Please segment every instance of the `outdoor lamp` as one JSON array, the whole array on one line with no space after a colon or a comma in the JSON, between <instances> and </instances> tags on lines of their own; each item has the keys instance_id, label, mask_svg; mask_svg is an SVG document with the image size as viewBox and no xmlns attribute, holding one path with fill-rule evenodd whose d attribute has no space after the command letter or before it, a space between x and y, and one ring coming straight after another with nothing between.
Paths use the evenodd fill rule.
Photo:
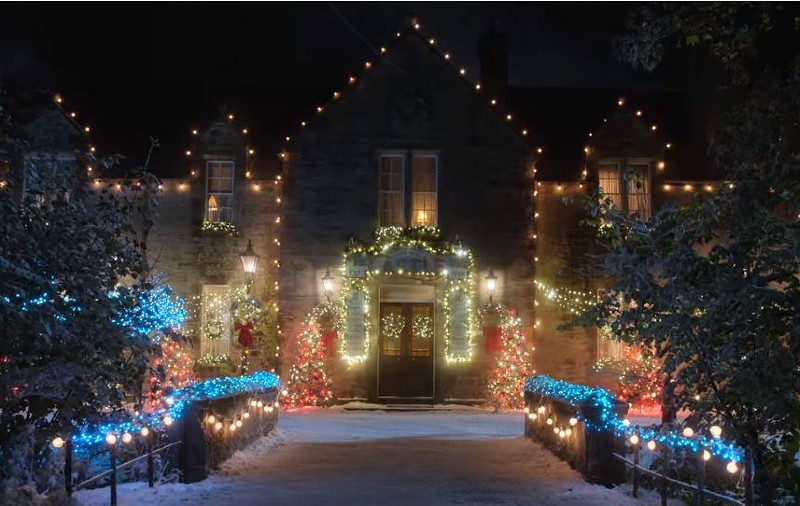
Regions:
<instances>
[{"instance_id":1,"label":"outdoor lamp","mask_svg":"<svg viewBox=\"0 0 800 506\"><path fill-rule=\"evenodd\" d=\"M240 254L240 257L245 274L250 280L255 275L259 260L259 255L257 255L253 249L251 240L248 240L247 248Z\"/></svg>"},{"instance_id":2,"label":"outdoor lamp","mask_svg":"<svg viewBox=\"0 0 800 506\"><path fill-rule=\"evenodd\" d=\"M323 287L326 298L330 299L329 298L332 292L333 286L333 278L330 273L329 269L326 269L326 273L322 278Z\"/></svg>"},{"instance_id":3,"label":"outdoor lamp","mask_svg":"<svg viewBox=\"0 0 800 506\"><path fill-rule=\"evenodd\" d=\"M497 277L494 273L492 268L490 266L489 274L485 277L487 284L487 289L489 296L489 302L492 303L497 281Z\"/></svg>"}]
</instances>

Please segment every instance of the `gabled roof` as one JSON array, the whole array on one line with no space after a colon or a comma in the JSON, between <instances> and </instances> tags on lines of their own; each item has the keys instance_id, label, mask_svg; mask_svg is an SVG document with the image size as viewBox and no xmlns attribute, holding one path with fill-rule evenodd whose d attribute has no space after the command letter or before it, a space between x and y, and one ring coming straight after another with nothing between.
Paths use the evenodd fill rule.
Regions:
<instances>
[{"instance_id":1,"label":"gabled roof","mask_svg":"<svg viewBox=\"0 0 800 506\"><path fill-rule=\"evenodd\" d=\"M314 123L314 117L325 113L329 108L334 107L355 91L366 78L380 66L391 67L404 72L392 60L392 52L403 44L414 43L423 45L429 49L431 55L450 71L455 79L459 80L467 90L495 114L498 120L505 124L508 131L513 136L532 153L540 150L536 143L536 138L531 129L520 122L518 117L511 109L510 104L500 103L499 98L486 94L480 82L469 80L466 68L458 66L449 53L443 50L436 38L426 35L417 21L412 21L411 25L403 31L396 33L392 41L378 49L375 60L365 60L361 75L349 75L342 89L332 91L329 99L324 103L317 105L312 114L307 119L301 120L294 135L286 135L281 152L290 151L292 138L306 128L311 128Z\"/></svg>"}]
</instances>

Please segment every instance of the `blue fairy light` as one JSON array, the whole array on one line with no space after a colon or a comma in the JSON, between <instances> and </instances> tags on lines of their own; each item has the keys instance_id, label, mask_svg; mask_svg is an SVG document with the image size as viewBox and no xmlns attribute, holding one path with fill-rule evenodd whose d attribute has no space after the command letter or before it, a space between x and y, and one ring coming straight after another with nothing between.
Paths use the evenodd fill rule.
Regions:
<instances>
[{"instance_id":1,"label":"blue fairy light","mask_svg":"<svg viewBox=\"0 0 800 506\"><path fill-rule=\"evenodd\" d=\"M119 434L129 433L138 435L144 427L150 430L163 431L166 425L165 420L179 420L192 402L200 400L211 400L231 395L249 392L254 393L280 388L281 383L277 375L264 371L259 371L247 376L215 378L193 384L177 390L170 396L172 403L166 407L150 413L137 415L128 420L120 422L110 422L90 427L85 427L72 436L73 446L77 452L87 452L96 445L105 444L105 439L108 433Z\"/></svg>"},{"instance_id":2,"label":"blue fairy light","mask_svg":"<svg viewBox=\"0 0 800 506\"><path fill-rule=\"evenodd\" d=\"M742 450L733 445L712 437L700 436L689 438L674 432L663 433L653 428L629 427L615 414L614 407L617 402L609 392L603 389L574 384L554 379L543 374L526 379L524 391L563 401L575 407L588 403L599 409L599 422L590 422L583 419L587 431L611 430L618 436L627 437L636 432L642 441L654 441L659 444L675 449L685 449L691 452L698 453L705 449L718 458L739 463L743 460Z\"/></svg>"}]
</instances>

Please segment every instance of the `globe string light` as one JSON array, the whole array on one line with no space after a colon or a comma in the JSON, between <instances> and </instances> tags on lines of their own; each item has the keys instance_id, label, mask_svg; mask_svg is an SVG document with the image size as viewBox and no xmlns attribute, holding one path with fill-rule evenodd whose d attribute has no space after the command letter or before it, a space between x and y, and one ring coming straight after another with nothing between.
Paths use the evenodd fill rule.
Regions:
<instances>
[{"instance_id":1,"label":"globe string light","mask_svg":"<svg viewBox=\"0 0 800 506\"><path fill-rule=\"evenodd\" d=\"M584 422L587 431L612 431L615 435L627 438L636 433L641 441L654 441L658 444L674 449L684 449L692 453L699 454L705 450L714 456L726 461L740 463L744 459L742 450L717 438L698 435L687 437L676 432L662 432L656 427L648 428L630 425L628 419L622 419L616 415L614 408L617 402L611 394L603 389L574 384L554 379L544 375L539 375L526 379L525 392L558 400L577 408L579 405L590 404L599 410L598 420L588 421L579 413L575 416ZM540 406L539 413L543 412Z\"/></svg>"},{"instance_id":2,"label":"globe string light","mask_svg":"<svg viewBox=\"0 0 800 506\"><path fill-rule=\"evenodd\" d=\"M228 396L246 393L256 394L260 392L279 389L281 385L280 379L274 374L262 370L247 376L215 378L193 384L177 390L170 396L165 398L165 407L150 413L141 413L123 422L110 422L81 429L71 437L75 450L86 452L97 445L104 443L108 434L142 433L142 429L162 431L175 421L180 419L193 401L212 400Z\"/></svg>"}]
</instances>

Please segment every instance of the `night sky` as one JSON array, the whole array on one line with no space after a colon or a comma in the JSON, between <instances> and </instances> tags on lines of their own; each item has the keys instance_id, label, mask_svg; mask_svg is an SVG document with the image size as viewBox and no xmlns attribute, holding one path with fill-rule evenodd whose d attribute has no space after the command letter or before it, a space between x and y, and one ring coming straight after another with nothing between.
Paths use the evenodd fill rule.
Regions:
<instances>
[{"instance_id":1,"label":"night sky","mask_svg":"<svg viewBox=\"0 0 800 506\"><path fill-rule=\"evenodd\" d=\"M375 58L373 50L387 43L414 13L423 25L423 32L436 37L459 65L466 66L471 76L479 76L478 37L495 20L509 36L511 84L534 87L590 87L617 90L668 88L662 76L634 72L611 56L612 37L622 31L629 4L377 3L299 3L61 4L4 4L4 21L0 37L0 71L8 89L39 89L63 94L67 111L77 110L80 122L91 125L100 152L126 154L128 166L141 164L151 135L162 141L152 169L163 176L185 173L180 157L189 140L189 129L202 126L224 109L234 112L251 131L255 146L273 146L334 89L340 89L348 75L360 70L365 59Z\"/></svg>"}]
</instances>

